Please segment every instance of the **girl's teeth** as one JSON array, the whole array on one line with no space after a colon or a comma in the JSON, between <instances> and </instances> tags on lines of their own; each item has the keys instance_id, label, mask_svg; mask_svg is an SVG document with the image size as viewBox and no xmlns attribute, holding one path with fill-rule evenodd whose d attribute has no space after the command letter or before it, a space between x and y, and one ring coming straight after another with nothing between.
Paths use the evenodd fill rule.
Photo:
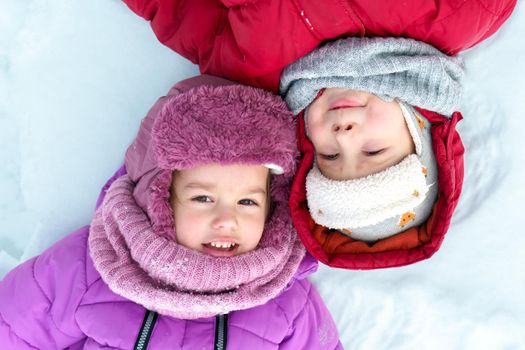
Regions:
<instances>
[{"instance_id":1,"label":"girl's teeth","mask_svg":"<svg viewBox=\"0 0 525 350\"><path fill-rule=\"evenodd\" d=\"M228 249L231 248L234 244L235 243L223 242L214 242L210 243L211 246L217 248L224 248Z\"/></svg>"}]
</instances>

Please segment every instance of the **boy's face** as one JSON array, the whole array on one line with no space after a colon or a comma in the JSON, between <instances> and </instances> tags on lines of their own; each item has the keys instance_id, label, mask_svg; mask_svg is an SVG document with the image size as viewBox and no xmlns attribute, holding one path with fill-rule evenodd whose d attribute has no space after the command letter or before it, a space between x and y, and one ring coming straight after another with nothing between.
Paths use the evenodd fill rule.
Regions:
<instances>
[{"instance_id":1,"label":"boy's face","mask_svg":"<svg viewBox=\"0 0 525 350\"><path fill-rule=\"evenodd\" d=\"M372 94L356 90L333 88L327 88L324 93L311 103L307 109L307 118L306 123L309 136L315 148L317 164L323 175L333 180L345 180L363 177L383 170L398 163L408 155L414 152L414 144L401 110L397 102L387 102Z\"/></svg>"},{"instance_id":2,"label":"boy's face","mask_svg":"<svg viewBox=\"0 0 525 350\"><path fill-rule=\"evenodd\" d=\"M267 183L270 170L263 166L229 165L225 166L213 164L175 172L172 187L171 204L173 209L175 226L178 243L190 248L215 256L232 256L254 250L262 237L268 205Z\"/></svg>"}]
</instances>

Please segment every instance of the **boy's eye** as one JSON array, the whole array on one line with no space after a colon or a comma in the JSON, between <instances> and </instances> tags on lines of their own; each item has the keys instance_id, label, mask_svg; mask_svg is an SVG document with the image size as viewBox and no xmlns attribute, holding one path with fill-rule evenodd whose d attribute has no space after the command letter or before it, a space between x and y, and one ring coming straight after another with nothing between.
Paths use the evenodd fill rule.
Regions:
<instances>
[{"instance_id":1,"label":"boy's eye","mask_svg":"<svg viewBox=\"0 0 525 350\"><path fill-rule=\"evenodd\" d=\"M381 150L373 151L364 151L365 155L368 156L373 156L378 155L384 152L386 150L384 149L379 149Z\"/></svg>"},{"instance_id":2,"label":"boy's eye","mask_svg":"<svg viewBox=\"0 0 525 350\"><path fill-rule=\"evenodd\" d=\"M339 155L337 152L336 154L332 154L328 155L321 154L321 157L326 160L334 160L338 158L339 156Z\"/></svg>"},{"instance_id":3,"label":"boy's eye","mask_svg":"<svg viewBox=\"0 0 525 350\"><path fill-rule=\"evenodd\" d=\"M253 200L249 199L241 199L238 203L238 204L248 206L253 206L253 205L257 206L259 204Z\"/></svg>"},{"instance_id":4,"label":"boy's eye","mask_svg":"<svg viewBox=\"0 0 525 350\"><path fill-rule=\"evenodd\" d=\"M191 200L196 202L203 203L208 203L212 202L211 198L207 196L202 195L200 196L196 196L191 198Z\"/></svg>"}]
</instances>

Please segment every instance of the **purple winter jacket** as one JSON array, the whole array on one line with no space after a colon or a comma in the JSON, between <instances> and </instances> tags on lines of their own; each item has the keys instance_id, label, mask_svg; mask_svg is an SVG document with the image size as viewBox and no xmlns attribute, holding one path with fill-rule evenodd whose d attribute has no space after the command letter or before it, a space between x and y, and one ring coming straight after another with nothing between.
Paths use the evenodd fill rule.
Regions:
<instances>
[{"instance_id":1,"label":"purple winter jacket","mask_svg":"<svg viewBox=\"0 0 525 350\"><path fill-rule=\"evenodd\" d=\"M112 292L95 269L87 251L88 226L85 226L57 243L41 255L26 262L10 272L0 284L0 350L18 349L133 349L146 311L143 307ZM304 277L314 271L317 263L308 255L303 262L292 285L278 297L259 307L230 313L228 320L228 349L341 349L332 319L315 289ZM213 349L216 323L216 318L184 320L159 315L147 349Z\"/></svg>"},{"instance_id":2,"label":"purple winter jacket","mask_svg":"<svg viewBox=\"0 0 525 350\"><path fill-rule=\"evenodd\" d=\"M22 349L134 349L147 311L144 307L111 291L95 268L88 249L89 226L85 226L58 242L42 254L27 261L10 272L0 283L0 350ZM307 253L294 277L285 290L275 298L263 305L229 313L227 320L227 349L342 349L334 322L318 293L306 277L317 269L317 262ZM147 349L214 349L217 318L213 317L188 320L159 315L154 326ZM104 186L97 202L97 207L101 203L107 188L119 177L127 172L123 166Z\"/></svg>"},{"instance_id":3,"label":"purple winter jacket","mask_svg":"<svg viewBox=\"0 0 525 350\"><path fill-rule=\"evenodd\" d=\"M133 349L143 322L146 311L144 307L112 292L95 269L88 251L87 240L90 226L85 226L61 240L40 255L25 262L10 272L0 283L0 350L18 349ZM303 260L294 278L286 290L266 304L246 310L231 312L228 316L227 349L291 349L342 349L332 318L314 287L305 277L317 270L317 263L308 253ZM216 317L186 320L159 315L151 336L148 349L214 349ZM104 188L108 188L115 179L125 173L122 167L108 182Z\"/></svg>"}]
</instances>

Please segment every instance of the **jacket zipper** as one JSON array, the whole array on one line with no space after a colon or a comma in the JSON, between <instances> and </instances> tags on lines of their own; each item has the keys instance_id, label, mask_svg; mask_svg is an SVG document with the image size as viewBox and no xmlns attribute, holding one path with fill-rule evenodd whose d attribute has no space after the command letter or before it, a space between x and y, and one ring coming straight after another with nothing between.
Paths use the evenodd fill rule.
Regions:
<instances>
[{"instance_id":1,"label":"jacket zipper","mask_svg":"<svg viewBox=\"0 0 525 350\"><path fill-rule=\"evenodd\" d=\"M150 340L151 335L157 319L158 313L147 310L144 319L137 339L133 350L145 350L147 347Z\"/></svg>"},{"instance_id":2,"label":"jacket zipper","mask_svg":"<svg viewBox=\"0 0 525 350\"><path fill-rule=\"evenodd\" d=\"M147 310L133 350L143 350L147 349L148 344L155 325L158 317L158 313ZM216 315L216 324L215 335L214 350L226 350L227 346L227 330L228 314L222 315Z\"/></svg>"},{"instance_id":3,"label":"jacket zipper","mask_svg":"<svg viewBox=\"0 0 525 350\"><path fill-rule=\"evenodd\" d=\"M217 315L216 318L216 324L215 339L214 350L226 350L227 342L227 328L228 316L229 315L226 314L222 315Z\"/></svg>"}]
</instances>

